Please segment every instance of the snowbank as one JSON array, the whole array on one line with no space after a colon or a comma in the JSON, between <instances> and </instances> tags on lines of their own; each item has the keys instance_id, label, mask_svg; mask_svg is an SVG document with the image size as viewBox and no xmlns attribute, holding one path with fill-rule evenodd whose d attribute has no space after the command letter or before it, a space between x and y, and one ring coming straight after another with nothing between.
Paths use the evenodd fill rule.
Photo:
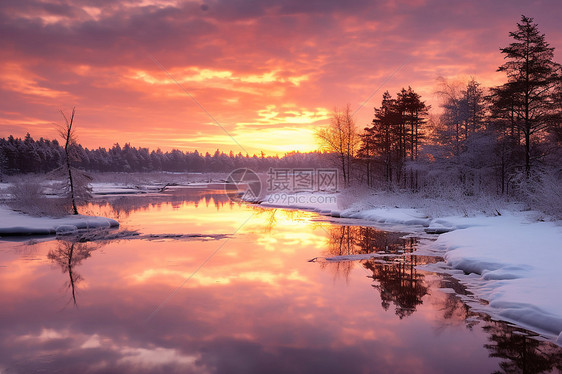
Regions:
<instances>
[{"instance_id":1,"label":"snowbank","mask_svg":"<svg viewBox=\"0 0 562 374\"><path fill-rule=\"evenodd\" d=\"M450 267L464 271L452 274L463 283L478 297L488 301L489 312L502 318L558 338L562 337L562 277L560 273L562 262L562 227L553 222L530 222L522 213L506 213L498 217L477 217L480 226L474 226L442 234L435 243L429 244L445 251L444 257ZM457 217L456 221L463 221Z\"/></svg>"},{"instance_id":2,"label":"snowbank","mask_svg":"<svg viewBox=\"0 0 562 374\"><path fill-rule=\"evenodd\" d=\"M357 218L387 224L416 225L427 227L431 224L431 219L421 212L415 209L401 208L373 208L359 211L345 210L339 214L340 216L346 218Z\"/></svg>"},{"instance_id":3,"label":"snowbank","mask_svg":"<svg viewBox=\"0 0 562 374\"><path fill-rule=\"evenodd\" d=\"M380 206L374 207L372 203L354 202L351 207L346 208L342 207L341 195L337 193L319 192L301 192L297 193L283 193L271 194L264 197L260 204L265 207L308 210L336 217L364 220L379 224L384 227L393 226L400 231L404 230L401 226L411 227L409 231L416 233L425 232L433 234L438 234L464 228L482 225L478 217L470 217L452 216L436 218L432 218L421 209L386 206Z\"/></svg>"},{"instance_id":4,"label":"snowbank","mask_svg":"<svg viewBox=\"0 0 562 374\"><path fill-rule=\"evenodd\" d=\"M230 185L226 184L222 181L213 181L209 182L195 182L173 183L166 184L161 182L147 183L137 183L137 184L113 182L94 182L90 183L90 186L94 195L127 195L150 194L157 194L166 191L182 189L198 189L221 190L227 189Z\"/></svg>"},{"instance_id":5,"label":"snowbank","mask_svg":"<svg viewBox=\"0 0 562 374\"><path fill-rule=\"evenodd\" d=\"M94 195L125 195L138 194L155 193L161 191L164 185L129 184L117 183L99 182L90 183L90 186Z\"/></svg>"},{"instance_id":6,"label":"snowbank","mask_svg":"<svg viewBox=\"0 0 562 374\"><path fill-rule=\"evenodd\" d=\"M16 212L5 206L0 206L0 236L27 235L43 235L66 234L73 233L78 230L100 228L118 227L119 223L115 220L103 217L99 217L79 215L66 216L61 218L41 217L35 217Z\"/></svg>"}]
</instances>

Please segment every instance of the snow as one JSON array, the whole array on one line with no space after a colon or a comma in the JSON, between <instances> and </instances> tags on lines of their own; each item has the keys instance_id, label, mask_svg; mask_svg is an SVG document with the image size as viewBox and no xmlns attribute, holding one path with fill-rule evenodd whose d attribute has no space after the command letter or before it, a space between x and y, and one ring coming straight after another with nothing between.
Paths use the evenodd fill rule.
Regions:
<instances>
[{"instance_id":1,"label":"snow","mask_svg":"<svg viewBox=\"0 0 562 374\"><path fill-rule=\"evenodd\" d=\"M103 217L99 217L79 215L71 215L59 218L43 217L36 217L16 212L5 206L0 205L0 236L25 235L39 235L70 234L74 233L78 230L100 228L118 227L119 223L115 220Z\"/></svg>"},{"instance_id":2,"label":"snow","mask_svg":"<svg viewBox=\"0 0 562 374\"><path fill-rule=\"evenodd\" d=\"M229 188L230 185L222 181L212 181L210 182L185 182L181 184L177 183L173 183L167 184L159 182L145 183L134 183L102 182L93 182L89 184L92 189L92 193L99 196L104 195L126 195L149 194L153 195L166 191L184 189L216 189L223 190Z\"/></svg>"},{"instance_id":3,"label":"snow","mask_svg":"<svg viewBox=\"0 0 562 374\"><path fill-rule=\"evenodd\" d=\"M526 214L504 212L500 217L477 217L479 225L453 231L440 235L434 244L429 244L445 251L444 257L448 265L463 272L453 274L478 297L488 301L490 310L493 314L546 334L558 337L562 332L562 278L560 274L560 264L562 264L562 227L553 222L531 222ZM454 221L461 222L463 217L454 217Z\"/></svg>"},{"instance_id":4,"label":"snow","mask_svg":"<svg viewBox=\"0 0 562 374\"><path fill-rule=\"evenodd\" d=\"M147 185L118 183L98 182L90 183L93 194L98 195L121 195L138 194L154 192L159 192L165 185Z\"/></svg>"},{"instance_id":5,"label":"snow","mask_svg":"<svg viewBox=\"0 0 562 374\"><path fill-rule=\"evenodd\" d=\"M359 211L347 210L340 213L340 216L346 218L357 218L372 221L379 223L390 224L413 225L417 225L426 227L430 225L431 219L422 213L414 209L404 208L374 208Z\"/></svg>"},{"instance_id":6,"label":"snow","mask_svg":"<svg viewBox=\"0 0 562 374\"><path fill-rule=\"evenodd\" d=\"M318 204L309 203L305 200L299 204L285 204L290 208L302 208L323 212L328 211L330 215L364 220L375 223L385 229L418 234L432 233L436 240L420 240L420 253L436 254L444 257L447 264L443 266L433 264L420 266L430 271L446 272L460 281L473 293L475 298L488 301L488 305L479 304L482 311L492 316L515 323L540 333L562 346L562 278L560 271L562 260L562 228L560 221L550 222L536 221L537 214L533 212L524 212L516 209L497 211L502 214L493 216L473 212L473 216L455 215L432 217L419 208L394 207L390 206L375 207L369 201L356 201L346 209L332 205L330 209ZM343 258L327 258L326 261L361 260L368 254ZM284 206L279 202L274 206ZM272 206L268 203L261 204L265 206ZM287 197L284 202L292 201Z\"/></svg>"},{"instance_id":7,"label":"snow","mask_svg":"<svg viewBox=\"0 0 562 374\"><path fill-rule=\"evenodd\" d=\"M308 210L336 217L364 220L376 223L386 227L390 225L395 227L402 226L410 227L410 231L419 232L441 233L463 228L471 227L480 225L479 216L473 217L451 216L432 218L420 208L415 208L392 206L373 206L373 204L362 201L355 202L349 207L343 207L341 195L337 193L321 192L301 192L297 193L284 193L270 194L264 197L260 204L265 207Z\"/></svg>"},{"instance_id":8,"label":"snow","mask_svg":"<svg viewBox=\"0 0 562 374\"><path fill-rule=\"evenodd\" d=\"M401 257L401 254L385 253L370 253L368 254L343 255L328 257L316 257L308 261L311 262L331 262L352 261L366 260L377 259L383 259L395 257Z\"/></svg>"}]
</instances>

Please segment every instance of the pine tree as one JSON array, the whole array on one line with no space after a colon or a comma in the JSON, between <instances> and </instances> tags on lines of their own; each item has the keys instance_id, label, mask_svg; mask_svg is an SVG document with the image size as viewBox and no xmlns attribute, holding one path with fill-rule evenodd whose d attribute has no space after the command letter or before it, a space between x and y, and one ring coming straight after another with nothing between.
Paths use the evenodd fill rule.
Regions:
<instances>
[{"instance_id":1,"label":"pine tree","mask_svg":"<svg viewBox=\"0 0 562 374\"><path fill-rule=\"evenodd\" d=\"M375 117L370 128L366 128L362 136L362 154L372 155L373 159L380 161L384 166L384 178L387 183L396 182L406 182L405 177L404 168L407 160L413 161L417 159L421 139L423 138L423 131L422 126L425 122L429 107L422 101L420 96L410 87L400 91L394 100L387 90L383 95L383 99L380 108L375 108ZM410 183L413 188L415 184L415 177L412 173Z\"/></svg>"},{"instance_id":2,"label":"pine tree","mask_svg":"<svg viewBox=\"0 0 562 374\"><path fill-rule=\"evenodd\" d=\"M380 155L384 164L384 171L385 181L388 183L392 182L393 172L393 153L397 148L397 144L400 140L398 136L401 119L397 106L396 100L392 98L387 90L383 95L382 103L380 108L375 108L375 117L372 128L370 130L374 145L377 150L378 155Z\"/></svg>"},{"instance_id":3,"label":"pine tree","mask_svg":"<svg viewBox=\"0 0 562 374\"><path fill-rule=\"evenodd\" d=\"M562 116L562 112L556 102L556 88L560 85L561 77L561 65L553 61L553 48L545 41L545 35L540 33L532 18L522 16L521 22L517 24L517 30L509 34L514 40L508 47L500 49L507 61L497 69L507 74L508 82L501 86L492 89L493 111L497 117L508 119L512 126L522 134L525 151L525 170L528 178L531 170L531 146L534 136L546 130L554 123L559 123Z\"/></svg>"}]
</instances>

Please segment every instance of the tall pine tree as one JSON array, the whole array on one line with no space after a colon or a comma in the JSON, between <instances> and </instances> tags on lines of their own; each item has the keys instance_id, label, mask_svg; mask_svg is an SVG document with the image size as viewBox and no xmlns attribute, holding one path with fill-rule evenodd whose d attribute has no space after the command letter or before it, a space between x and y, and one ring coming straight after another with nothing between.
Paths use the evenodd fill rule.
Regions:
<instances>
[{"instance_id":1,"label":"tall pine tree","mask_svg":"<svg viewBox=\"0 0 562 374\"><path fill-rule=\"evenodd\" d=\"M517 25L517 30L509 34L514 40L508 47L499 49L505 56L506 62L497 69L507 74L508 82L501 86L492 89L493 111L496 116L506 118L522 134L525 151L525 170L528 178L531 170L531 147L534 136L546 130L554 123L559 123L562 116L562 112L556 101L556 88L560 85L561 77L561 65L553 61L553 48L545 41L545 35L540 33L532 18L522 16L521 21Z\"/></svg>"}]
</instances>

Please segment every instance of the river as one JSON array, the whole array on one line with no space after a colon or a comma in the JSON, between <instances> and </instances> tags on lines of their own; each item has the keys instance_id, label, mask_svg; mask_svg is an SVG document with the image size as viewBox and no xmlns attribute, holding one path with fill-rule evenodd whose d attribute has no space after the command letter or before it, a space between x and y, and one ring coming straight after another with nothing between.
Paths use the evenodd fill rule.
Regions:
<instances>
[{"instance_id":1,"label":"river","mask_svg":"<svg viewBox=\"0 0 562 374\"><path fill-rule=\"evenodd\" d=\"M83 208L86 212L114 217L122 223L120 229L94 241L73 239L0 241L0 373L411 373L559 372L562 349L524 330L471 311L459 295L465 294L463 287L446 276L421 270L416 266L441 259L416 255L416 239L366 226L347 226L327 221L315 213L265 208L231 202L226 196L210 191L188 191L159 197L139 196L105 197ZM326 261L328 256L381 252L376 259L357 261Z\"/></svg>"}]
</instances>

